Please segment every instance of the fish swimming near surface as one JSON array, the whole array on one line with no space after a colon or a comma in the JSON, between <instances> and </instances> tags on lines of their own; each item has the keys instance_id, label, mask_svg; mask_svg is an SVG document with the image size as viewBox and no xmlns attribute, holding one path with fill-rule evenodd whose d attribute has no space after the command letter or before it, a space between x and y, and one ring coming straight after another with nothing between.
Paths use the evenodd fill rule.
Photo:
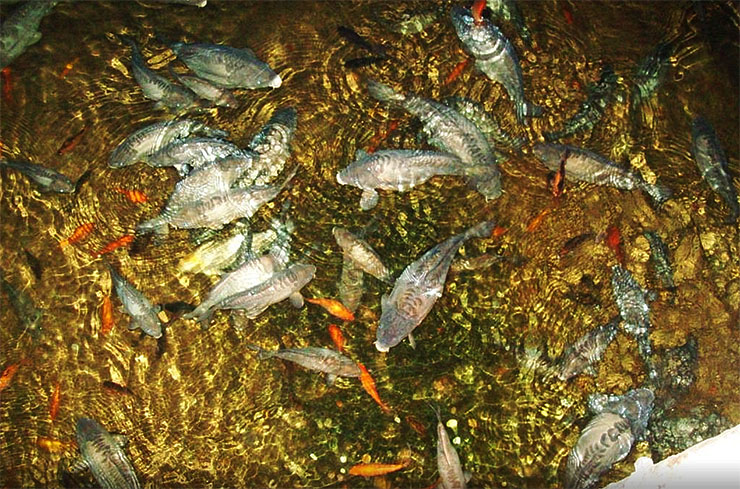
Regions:
<instances>
[{"instance_id":1,"label":"fish swimming near surface","mask_svg":"<svg viewBox=\"0 0 740 489\"><path fill-rule=\"evenodd\" d=\"M324 308L328 312L335 317L347 321L353 321L355 318L354 314L342 302L329 298L305 298L306 302L318 305Z\"/></svg>"},{"instance_id":2,"label":"fish swimming near surface","mask_svg":"<svg viewBox=\"0 0 740 489\"><path fill-rule=\"evenodd\" d=\"M281 349L273 351L269 351L255 345L248 345L249 349L257 351L259 360L275 357L296 363L307 369L327 373L326 382L331 385L337 377L360 377L361 371L355 362L340 353L330 349L315 347L295 348Z\"/></svg>"},{"instance_id":3,"label":"fish swimming near surface","mask_svg":"<svg viewBox=\"0 0 740 489\"><path fill-rule=\"evenodd\" d=\"M24 328L24 332L28 331L32 336L37 337L40 335L43 316L44 311L36 307L31 297L26 291L16 288L9 282L4 277L0 272L0 283L3 289L7 294L11 304L17 316Z\"/></svg>"},{"instance_id":4,"label":"fish swimming near surface","mask_svg":"<svg viewBox=\"0 0 740 489\"><path fill-rule=\"evenodd\" d=\"M337 349L340 353L344 353L345 349L344 348L346 341L344 336L341 330L338 326L334 324L330 324L327 329L332 340Z\"/></svg>"},{"instance_id":5,"label":"fish swimming near surface","mask_svg":"<svg viewBox=\"0 0 740 489\"><path fill-rule=\"evenodd\" d=\"M343 38L374 55L383 58L387 57L387 53L385 47L379 44L372 43L368 41L352 29L345 26L337 26L337 33Z\"/></svg>"},{"instance_id":6,"label":"fish swimming near surface","mask_svg":"<svg viewBox=\"0 0 740 489\"><path fill-rule=\"evenodd\" d=\"M129 329L131 330L139 328L146 334L155 338L160 338L162 335L162 324L158 316L158 314L161 308L153 306L147 297L138 290L112 267L108 265L115 290L126 312L131 318Z\"/></svg>"},{"instance_id":7,"label":"fish swimming near surface","mask_svg":"<svg viewBox=\"0 0 740 489\"><path fill-rule=\"evenodd\" d=\"M178 81L202 99L212 102L215 106L233 108L238 107L238 102L233 93L229 90L215 85L208 81L195 76L183 74L179 74L174 71L170 64L169 68L170 74Z\"/></svg>"},{"instance_id":8,"label":"fish swimming near surface","mask_svg":"<svg viewBox=\"0 0 740 489\"><path fill-rule=\"evenodd\" d=\"M511 43L494 24L483 18L480 23L476 23L470 10L459 6L454 6L451 11L452 22L459 38L465 47L476 59L476 67L494 81L502 84L515 106L515 110L518 121L524 125L528 125L526 117L539 116L543 113L541 108L525 100L522 74L517 55Z\"/></svg>"},{"instance_id":9,"label":"fish swimming near surface","mask_svg":"<svg viewBox=\"0 0 740 489\"><path fill-rule=\"evenodd\" d=\"M655 273L659 279L664 288L671 290L675 290L675 283L673 279L673 271L670 261L668 248L656 231L644 231L643 234L647 239L650 245L651 253L651 259Z\"/></svg>"},{"instance_id":10,"label":"fish swimming near surface","mask_svg":"<svg viewBox=\"0 0 740 489\"><path fill-rule=\"evenodd\" d=\"M726 219L727 223L737 222L740 212L740 206L737 193L728 170L727 159L712 126L705 118L698 116L692 121L692 154L700 170L702 176L712 189L724 199L730 210L730 214Z\"/></svg>"},{"instance_id":11,"label":"fish swimming near surface","mask_svg":"<svg viewBox=\"0 0 740 489\"><path fill-rule=\"evenodd\" d=\"M47 0L43 1L29 1L15 8L11 14L5 18L0 27L0 70L4 68L11 63L30 46L38 42L42 36L39 28L41 21L59 2L58 0Z\"/></svg>"},{"instance_id":12,"label":"fish swimming near surface","mask_svg":"<svg viewBox=\"0 0 740 489\"><path fill-rule=\"evenodd\" d=\"M646 192L658 206L667 200L672 194L669 189L661 185L648 183L637 174L621 168L615 163L596 153L573 146L548 143L539 143L534 145L533 151L536 157L548 168L552 171L559 171L561 161L565 161L565 174L568 179L582 181L599 185L605 185L624 190L640 189Z\"/></svg>"},{"instance_id":13,"label":"fish swimming near surface","mask_svg":"<svg viewBox=\"0 0 740 489\"><path fill-rule=\"evenodd\" d=\"M595 393L590 395L588 399L588 405L590 410L595 414L600 414L606 412L616 414L629 421L632 433L637 440L643 439L653 407L655 397L654 393L650 388L641 388L633 389L622 395L612 395Z\"/></svg>"},{"instance_id":14,"label":"fish swimming near surface","mask_svg":"<svg viewBox=\"0 0 740 489\"><path fill-rule=\"evenodd\" d=\"M70 468L69 472L78 472L88 468L102 489L137 489L141 487L132 464L123 449L124 438L111 434L96 421L90 418L80 417L76 425L76 437L82 459Z\"/></svg>"},{"instance_id":15,"label":"fish swimming near surface","mask_svg":"<svg viewBox=\"0 0 740 489\"><path fill-rule=\"evenodd\" d=\"M248 225L238 220L233 227L226 233L222 233L214 239L204 243L191 253L181 259L178 264L178 270L182 273L203 273L207 275L219 275L223 269L232 264L243 244L251 232Z\"/></svg>"},{"instance_id":16,"label":"fish swimming near surface","mask_svg":"<svg viewBox=\"0 0 740 489\"><path fill-rule=\"evenodd\" d=\"M349 475L355 475L365 477L375 477L384 475L398 471L408 466L407 463L392 464L374 463L360 463L351 467L348 471Z\"/></svg>"},{"instance_id":17,"label":"fish swimming near surface","mask_svg":"<svg viewBox=\"0 0 740 489\"><path fill-rule=\"evenodd\" d=\"M182 176L186 175L194 169L199 168L219 159L243 153L242 149L231 142L216 138L197 137L175 140L147 158L146 162L149 166L156 167L174 166Z\"/></svg>"},{"instance_id":18,"label":"fish swimming near surface","mask_svg":"<svg viewBox=\"0 0 740 489\"><path fill-rule=\"evenodd\" d=\"M345 229L340 227L333 227L332 233L337 243L342 249L344 256L363 271L382 281L390 282L391 276L391 272L383 263L377 252L365 241L354 235Z\"/></svg>"},{"instance_id":19,"label":"fish swimming near surface","mask_svg":"<svg viewBox=\"0 0 740 489\"><path fill-rule=\"evenodd\" d=\"M63 155L72 152L78 145L86 133L89 126L85 125L82 129L75 134L67 138L60 147L57 151L57 155Z\"/></svg>"},{"instance_id":20,"label":"fish swimming near surface","mask_svg":"<svg viewBox=\"0 0 740 489\"><path fill-rule=\"evenodd\" d=\"M164 121L147 125L137 130L124 139L113 151L109 158L109 167L118 168L131 165L139 161L146 161L150 157L175 140L185 138L193 134L198 134L209 137L228 137L228 132L222 130L210 128L201 122L187 119Z\"/></svg>"},{"instance_id":21,"label":"fish swimming near surface","mask_svg":"<svg viewBox=\"0 0 740 489\"><path fill-rule=\"evenodd\" d=\"M616 335L621 317L617 316L609 322L590 331L580 338L564 352L562 359L560 363L558 375L561 380L566 381L584 371L592 375L596 375L596 371L593 366L599 361L609 345Z\"/></svg>"},{"instance_id":22,"label":"fish swimming near surface","mask_svg":"<svg viewBox=\"0 0 740 489\"><path fill-rule=\"evenodd\" d=\"M7 167L18 171L25 175L38 184L43 192L65 193L73 193L75 189L74 183L66 176L54 170L31 162L14 160L0 159L0 167Z\"/></svg>"},{"instance_id":23,"label":"fish swimming near surface","mask_svg":"<svg viewBox=\"0 0 740 489\"><path fill-rule=\"evenodd\" d=\"M439 411L435 410L438 419L437 430L437 466L441 481L440 487L447 489L465 489L467 486L467 479L462 467L458 454L451 441L441 418Z\"/></svg>"},{"instance_id":24,"label":"fish swimming near surface","mask_svg":"<svg viewBox=\"0 0 740 489\"><path fill-rule=\"evenodd\" d=\"M376 334L375 347L382 352L386 352L408 336L413 345L411 333L429 313L437 300L441 296L451 263L461 246L471 237L488 237L495 226L494 221L484 221L459 234L453 236L432 248L407 267L396 281L390 295L384 295L381 299L381 315Z\"/></svg>"}]
</instances>

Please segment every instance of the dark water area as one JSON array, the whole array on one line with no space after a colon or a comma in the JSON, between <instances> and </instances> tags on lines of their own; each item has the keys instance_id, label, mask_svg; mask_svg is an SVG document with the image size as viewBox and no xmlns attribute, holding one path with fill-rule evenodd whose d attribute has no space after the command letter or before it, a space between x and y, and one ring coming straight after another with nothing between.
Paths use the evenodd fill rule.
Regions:
<instances>
[{"instance_id":1,"label":"dark water area","mask_svg":"<svg viewBox=\"0 0 740 489\"><path fill-rule=\"evenodd\" d=\"M601 478L600 486L629 475L639 456L652 456L655 462L740 422L740 234L737 223L726 224L731 208L704 180L691 153L691 123L698 114L710 121L724 150L733 187L740 190L740 16L735 2L517 2L532 43L525 42L513 21L495 20L519 56L526 98L544 109L527 127L519 123L506 90L473 66L449 18L453 2L208 1L206 7L154 2L61 2L40 22L41 39L3 69L0 94L0 154L3 159L33 161L82 182L73 194L42 193L31 179L7 167L0 171L0 318L0 487L78 487L95 483L89 473L65 474L77 455L75 425L79 417L94 418L109 431L128 436L127 452L143 487L431 487L437 480L436 405L473 487L561 487L566 456L592 416L586 405L589 393L621 394L646 384L646 369L635 339L621 330L606 350L594 376L583 374L564 382L552 374L561 356L576 339L619 314L612 290L610 269L621 261L650 296L650 339L663 376L646 438ZM156 168L140 163L122 168L108 167L109 154L127 136L145 124L182 117L146 99L131 72L131 50L118 36L135 38L149 67L164 77L186 70L160 38L248 47L282 77L278 89L236 90L237 107L208 107L185 115L229 132L229 140L244 148L277 109L294 106L299 118L285 172L298 168L290 183L249 221L254 232L265 231L289 201L294 229L290 261L316 265L316 276L302 291L306 297L337 298L343 258L331 232L336 225L365 237L395 277L432 246L486 219L498 225L492 236L470 239L461 249L457 260L500 255L469 271L458 261L432 311L414 332L416 348L405 341L383 354L374 345L383 297L393 286L366 275L364 295L353 321L343 322L312 303L297 309L284 300L250 321L232 320L229 311L218 311L208 331L169 308L164 339L158 340L128 329L129 319L115 293L106 263L112 265L155 304L200 304L218 278L184 271L181 264L197 247L189 230L171 230L165 238L139 235L137 225L158 215L180 177L172 168ZM369 78L433 100L459 95L481 103L506 132L527 142L518 150L500 147L503 196L489 201L456 176L437 176L407 192L382 191L376 208L360 210L360 190L337 183L336 174L354 160L358 149L431 149L415 117L373 99L365 86ZM596 152L673 192L666 203L656 208L646 193L566 179L562 196L553 198L546 169L531 148L574 116L607 65L616 75L616 91L596 124L558 141ZM334 322L343 330L348 357L367 366L390 413L383 412L355 378L341 378L329 387L323 375L275 358L259 360L248 344L266 348L333 347L327 328ZM672 47L655 88L634 110L636 67L662 42ZM645 231L655 231L666 244L676 288L666 288L656 273ZM404 470L374 479L348 475L351 467L362 462L406 463ZM347 26L383 50L367 51L338 32L338 26ZM695 363L673 371L676 348L691 345ZM111 300L114 328L103 335L102 305ZM609 247L610 228L619 230L621 253ZM3 22L19 4L0 1ZM132 202L126 191L140 191L147 200ZM58 413L49 413L56 389L60 394ZM694 433L682 438L678 419ZM122 246L101 254L116 240Z\"/></svg>"}]
</instances>

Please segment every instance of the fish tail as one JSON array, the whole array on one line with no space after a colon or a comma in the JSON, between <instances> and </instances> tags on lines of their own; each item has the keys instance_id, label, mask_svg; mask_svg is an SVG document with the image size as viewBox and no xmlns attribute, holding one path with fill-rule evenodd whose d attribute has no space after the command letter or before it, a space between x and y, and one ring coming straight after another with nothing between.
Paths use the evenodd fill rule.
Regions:
<instances>
[{"instance_id":1,"label":"fish tail","mask_svg":"<svg viewBox=\"0 0 740 489\"><path fill-rule=\"evenodd\" d=\"M539 106L533 104L524 100L522 100L516 104L516 114L518 121L522 124L526 126L528 125L527 117L540 117L543 113L543 108Z\"/></svg>"},{"instance_id":2,"label":"fish tail","mask_svg":"<svg viewBox=\"0 0 740 489\"><path fill-rule=\"evenodd\" d=\"M465 238L475 237L482 238L490 236L492 232L496 225L492 219L488 221L484 221L472 227L465 232Z\"/></svg>"},{"instance_id":3,"label":"fish tail","mask_svg":"<svg viewBox=\"0 0 740 489\"><path fill-rule=\"evenodd\" d=\"M644 183L643 188L648 195L652 198L656 206L660 207L662 204L672 196L672 192L669 188L662 185L656 184L650 184Z\"/></svg>"},{"instance_id":4,"label":"fish tail","mask_svg":"<svg viewBox=\"0 0 740 489\"><path fill-rule=\"evenodd\" d=\"M406 96L397 92L387 85L368 78L367 83L368 90L371 96L382 102L389 102L402 103L406 98Z\"/></svg>"},{"instance_id":5,"label":"fish tail","mask_svg":"<svg viewBox=\"0 0 740 489\"><path fill-rule=\"evenodd\" d=\"M273 352L268 351L256 345L247 345L247 348L251 350L256 351L258 359L262 360L274 356Z\"/></svg>"},{"instance_id":6,"label":"fish tail","mask_svg":"<svg viewBox=\"0 0 740 489\"><path fill-rule=\"evenodd\" d=\"M140 224L136 228L136 232L139 234L146 234L150 232L156 232L164 226L167 226L167 219L160 216L155 218L151 219Z\"/></svg>"},{"instance_id":7,"label":"fish tail","mask_svg":"<svg viewBox=\"0 0 740 489\"><path fill-rule=\"evenodd\" d=\"M479 175L471 176L468 179L468 185L476 190L488 200L495 199L501 196L502 192L500 175L498 171L496 171L495 167L491 167Z\"/></svg>"}]
</instances>

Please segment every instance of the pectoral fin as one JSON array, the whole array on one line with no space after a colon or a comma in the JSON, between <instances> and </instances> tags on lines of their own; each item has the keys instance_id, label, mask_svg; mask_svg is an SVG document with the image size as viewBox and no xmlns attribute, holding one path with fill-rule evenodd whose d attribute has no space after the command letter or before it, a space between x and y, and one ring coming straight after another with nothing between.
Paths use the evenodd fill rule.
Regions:
<instances>
[{"instance_id":1,"label":"pectoral fin","mask_svg":"<svg viewBox=\"0 0 740 489\"><path fill-rule=\"evenodd\" d=\"M368 190L363 190L360 202L360 206L362 210L369 210L375 207L379 200L379 194L373 188Z\"/></svg>"},{"instance_id":2,"label":"pectoral fin","mask_svg":"<svg viewBox=\"0 0 740 489\"><path fill-rule=\"evenodd\" d=\"M416 343L414 338L410 332L407 337L409 341L410 346L414 349L416 348Z\"/></svg>"},{"instance_id":3,"label":"pectoral fin","mask_svg":"<svg viewBox=\"0 0 740 489\"><path fill-rule=\"evenodd\" d=\"M295 292L289 296L289 300L292 305L297 308L302 308L304 304L304 299L300 292Z\"/></svg>"},{"instance_id":4,"label":"pectoral fin","mask_svg":"<svg viewBox=\"0 0 740 489\"><path fill-rule=\"evenodd\" d=\"M326 382L328 386L332 386L334 383L337 377L336 375L332 374L327 374L326 377Z\"/></svg>"}]
</instances>

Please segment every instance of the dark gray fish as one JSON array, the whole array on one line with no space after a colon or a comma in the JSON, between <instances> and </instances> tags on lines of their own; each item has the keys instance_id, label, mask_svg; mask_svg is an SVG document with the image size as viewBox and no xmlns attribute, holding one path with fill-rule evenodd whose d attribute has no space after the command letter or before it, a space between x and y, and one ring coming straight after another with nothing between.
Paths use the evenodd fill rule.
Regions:
<instances>
[{"instance_id":1,"label":"dark gray fish","mask_svg":"<svg viewBox=\"0 0 740 489\"><path fill-rule=\"evenodd\" d=\"M592 375L597 375L593 365L600 361L603 354L613 339L615 338L621 317L617 316L608 323L598 326L580 338L564 352L558 375L560 379L566 381L575 376L585 371Z\"/></svg>"},{"instance_id":2,"label":"dark gray fish","mask_svg":"<svg viewBox=\"0 0 740 489\"><path fill-rule=\"evenodd\" d=\"M174 78L201 98L207 100L220 107L234 108L238 106L238 102L232 92L227 89L217 86L208 81L195 76L175 73L170 64L169 70Z\"/></svg>"},{"instance_id":3,"label":"dark gray fish","mask_svg":"<svg viewBox=\"0 0 740 489\"><path fill-rule=\"evenodd\" d=\"M287 107L275 111L268 121L252 139L248 145L249 149L259 155L252 169L246 173L234 185L241 187L246 187L254 185L266 185L282 172L290 156L290 145L297 127L297 110L293 107Z\"/></svg>"},{"instance_id":4,"label":"dark gray fish","mask_svg":"<svg viewBox=\"0 0 740 489\"><path fill-rule=\"evenodd\" d=\"M605 185L624 190L632 190L638 188L646 192L653 200L656 205L660 205L671 197L671 191L665 187L657 184L650 184L645 181L637 174L624 169L599 154L580 148L572 146L548 143L539 143L534 145L533 151L536 157L548 168L553 171L559 171L561 162L565 161L565 174L567 179L578 180L599 185Z\"/></svg>"},{"instance_id":5,"label":"dark gray fish","mask_svg":"<svg viewBox=\"0 0 740 489\"><path fill-rule=\"evenodd\" d=\"M460 96L451 96L443 100L444 104L452 108L474 123L488 139L491 146L501 145L518 149L526 143L526 139L521 137L514 137L504 131L496 121L491 114L487 112L483 106L477 102Z\"/></svg>"},{"instance_id":6,"label":"dark gray fish","mask_svg":"<svg viewBox=\"0 0 740 489\"><path fill-rule=\"evenodd\" d=\"M145 160L148 165L155 167L162 167L171 166L176 167L181 175L187 175L192 169L201 167L222 158L242 153L241 149L233 143L221 139L196 137L196 138L176 139Z\"/></svg>"},{"instance_id":7,"label":"dark gray fish","mask_svg":"<svg viewBox=\"0 0 740 489\"><path fill-rule=\"evenodd\" d=\"M27 262L36 279L40 280L42 276L42 267L40 262L37 257L24 248L23 251Z\"/></svg>"},{"instance_id":8,"label":"dark gray fish","mask_svg":"<svg viewBox=\"0 0 740 489\"><path fill-rule=\"evenodd\" d=\"M437 429L437 463L439 475L441 482L440 487L447 489L464 489L467 487L465 473L464 475L458 453L451 442L438 410L435 411L438 420Z\"/></svg>"},{"instance_id":9,"label":"dark gray fish","mask_svg":"<svg viewBox=\"0 0 740 489\"><path fill-rule=\"evenodd\" d=\"M613 464L625 458L629 453L635 440L629 421L618 415L610 412L605 412L595 416L582 431L577 443L571 450L568 455L565 471L564 489L588 489L595 486L601 476L611 468Z\"/></svg>"},{"instance_id":10,"label":"dark gray fish","mask_svg":"<svg viewBox=\"0 0 740 489\"><path fill-rule=\"evenodd\" d=\"M177 85L150 69L143 58L137 43L133 39L119 34L120 39L131 47L132 53L132 69L133 75L142 90L145 97L157 102L156 107L162 106L176 111L180 111L193 106L195 102L195 94L188 89Z\"/></svg>"},{"instance_id":11,"label":"dark gray fish","mask_svg":"<svg viewBox=\"0 0 740 489\"><path fill-rule=\"evenodd\" d=\"M528 125L526 117L538 116L542 114L542 108L527 102L524 95L523 80L518 58L513 46L495 25L483 18L480 24L476 24L470 10L459 6L454 6L451 11L451 18L458 36L465 47L476 58L476 67L488 76L491 80L502 84L515 106L518 121L524 125Z\"/></svg>"},{"instance_id":12,"label":"dark gray fish","mask_svg":"<svg viewBox=\"0 0 740 489\"><path fill-rule=\"evenodd\" d=\"M367 242L354 235L345 229L338 227L333 227L332 232L338 245L342 248L344 257L348 259L357 267L363 271L383 281L389 282L391 278L391 273L383 263L380 257Z\"/></svg>"},{"instance_id":13,"label":"dark gray fish","mask_svg":"<svg viewBox=\"0 0 740 489\"><path fill-rule=\"evenodd\" d=\"M563 129L553 132L549 132L543 133L545 140L549 142L564 138L579 132L592 129L601 119L606 108L615 97L618 78L611 67L608 66L602 69L600 80L586 88L587 94L587 99L581 105L577 113L565 123Z\"/></svg>"},{"instance_id":14,"label":"dark gray fish","mask_svg":"<svg viewBox=\"0 0 740 489\"><path fill-rule=\"evenodd\" d=\"M0 283L7 294L11 304L17 316L24 328L24 332L27 331L34 337L38 337L41 331L41 324L43 317L43 310L37 308L34 303L30 295L23 290L17 289L13 286L0 273Z\"/></svg>"},{"instance_id":15,"label":"dark gray fish","mask_svg":"<svg viewBox=\"0 0 740 489\"><path fill-rule=\"evenodd\" d=\"M651 98L654 93L664 80L671 60L671 56L673 52L673 44L662 42L655 47L647 56L640 61L634 72L634 84L631 99L631 108L633 117L639 113L644 102Z\"/></svg>"},{"instance_id":16,"label":"dark gray fish","mask_svg":"<svg viewBox=\"0 0 740 489\"><path fill-rule=\"evenodd\" d=\"M343 62L343 66L346 68L353 69L370 66L389 59L384 56L369 56L367 57L361 57L348 59Z\"/></svg>"},{"instance_id":17,"label":"dark gray fish","mask_svg":"<svg viewBox=\"0 0 740 489\"><path fill-rule=\"evenodd\" d=\"M488 237L495 226L494 221L484 221L459 234L453 236L424 253L421 257L409 265L395 282L392 292L382 296L381 303L382 312L376 334L375 346L380 352L387 352L408 336L413 345L411 333L429 313L439 297L441 297L449 268L459 248L471 237Z\"/></svg>"},{"instance_id":18,"label":"dark gray fish","mask_svg":"<svg viewBox=\"0 0 740 489\"><path fill-rule=\"evenodd\" d=\"M532 44L531 35L525 23L520 10L517 4L516 0L488 0L486 6L491 12L491 16L493 20L501 19L513 23L521 38L530 49Z\"/></svg>"},{"instance_id":19,"label":"dark gray fish","mask_svg":"<svg viewBox=\"0 0 740 489\"><path fill-rule=\"evenodd\" d=\"M354 313L359 306L364 290L364 273L362 269L358 268L354 261L345 255L343 258L343 263L340 278L337 287L340 300L345 307Z\"/></svg>"},{"instance_id":20,"label":"dark gray fish","mask_svg":"<svg viewBox=\"0 0 740 489\"><path fill-rule=\"evenodd\" d=\"M355 362L338 352L331 349L314 347L281 349L273 351L269 351L255 345L248 345L249 348L258 352L258 356L259 360L275 357L296 363L307 369L327 373L327 383L332 384L337 376L346 377L360 377L361 371Z\"/></svg>"},{"instance_id":21,"label":"dark gray fish","mask_svg":"<svg viewBox=\"0 0 740 489\"><path fill-rule=\"evenodd\" d=\"M75 184L66 176L54 170L31 162L1 159L0 166L5 166L18 171L30 178L38 184L43 192L68 193L74 192L75 188Z\"/></svg>"},{"instance_id":22,"label":"dark gray fish","mask_svg":"<svg viewBox=\"0 0 740 489\"><path fill-rule=\"evenodd\" d=\"M39 41L42 33L38 30L42 19L58 4L58 0L45 0L43 1L29 1L15 8L11 14L0 24L0 69L5 68L29 47Z\"/></svg>"},{"instance_id":23,"label":"dark gray fish","mask_svg":"<svg viewBox=\"0 0 740 489\"><path fill-rule=\"evenodd\" d=\"M107 431L95 420L83 417L78 419L76 426L76 435L77 441L84 466L89 468L100 487L104 489L139 489L140 485L132 464L123 450L121 441Z\"/></svg>"},{"instance_id":24,"label":"dark gray fish","mask_svg":"<svg viewBox=\"0 0 740 489\"><path fill-rule=\"evenodd\" d=\"M653 391L647 388L637 388L629 391L623 395L591 394L588 400L589 409L595 414L600 414L606 412L616 414L625 419L630 423L631 431L637 441L643 439L652 410L655 397Z\"/></svg>"},{"instance_id":25,"label":"dark gray fish","mask_svg":"<svg viewBox=\"0 0 740 489\"><path fill-rule=\"evenodd\" d=\"M652 231L646 231L643 233L650 245L651 253L651 258L655 273L665 288L671 290L675 290L675 284L673 278L673 272L670 261L668 249L664 242L656 232Z\"/></svg>"},{"instance_id":26,"label":"dark gray fish","mask_svg":"<svg viewBox=\"0 0 740 489\"><path fill-rule=\"evenodd\" d=\"M730 209L730 214L725 221L729 223L736 222L740 216L740 205L736 189L733 185L732 179L727 170L727 159L714 130L710 123L699 115L692 121L692 153L703 177L710 187L724 199Z\"/></svg>"},{"instance_id":27,"label":"dark gray fish","mask_svg":"<svg viewBox=\"0 0 740 489\"><path fill-rule=\"evenodd\" d=\"M129 329L131 330L139 328L146 334L155 338L160 338L162 335L162 325L158 315L160 307L154 307L146 296L137 289L114 269L112 266L108 265L115 290L123 306L125 311L131 318Z\"/></svg>"},{"instance_id":28,"label":"dark gray fish","mask_svg":"<svg viewBox=\"0 0 740 489\"><path fill-rule=\"evenodd\" d=\"M495 199L501 195L501 182L495 154L486 137L472 121L453 109L438 102L411 94L405 95L395 92L390 86L368 79L368 90L373 97L380 101L399 105L422 121L424 133L427 135L429 144L446 153L456 155L465 165L490 167L491 177L470 180L477 190L488 199Z\"/></svg>"},{"instance_id":29,"label":"dark gray fish","mask_svg":"<svg viewBox=\"0 0 740 489\"><path fill-rule=\"evenodd\" d=\"M378 57L385 58L387 54L385 47L381 45L369 42L352 29L341 25L337 27L337 32L340 36L361 48L373 54Z\"/></svg>"},{"instance_id":30,"label":"dark gray fish","mask_svg":"<svg viewBox=\"0 0 740 489\"><path fill-rule=\"evenodd\" d=\"M189 43L175 42L169 45L180 60L186 64L196 75L217 85L226 88L277 88L281 86L282 80L267 64L257 58L254 52L247 48L234 48L229 46L203 43Z\"/></svg>"},{"instance_id":31,"label":"dark gray fish","mask_svg":"<svg viewBox=\"0 0 740 489\"><path fill-rule=\"evenodd\" d=\"M225 137L229 134L225 131L211 128L199 121L184 119L180 120L158 122L143 127L137 130L124 139L112 152L109 159L109 166L116 168L127 166L140 161L146 161L150 157L175 140L185 138L193 134L198 134L210 137Z\"/></svg>"}]
</instances>

